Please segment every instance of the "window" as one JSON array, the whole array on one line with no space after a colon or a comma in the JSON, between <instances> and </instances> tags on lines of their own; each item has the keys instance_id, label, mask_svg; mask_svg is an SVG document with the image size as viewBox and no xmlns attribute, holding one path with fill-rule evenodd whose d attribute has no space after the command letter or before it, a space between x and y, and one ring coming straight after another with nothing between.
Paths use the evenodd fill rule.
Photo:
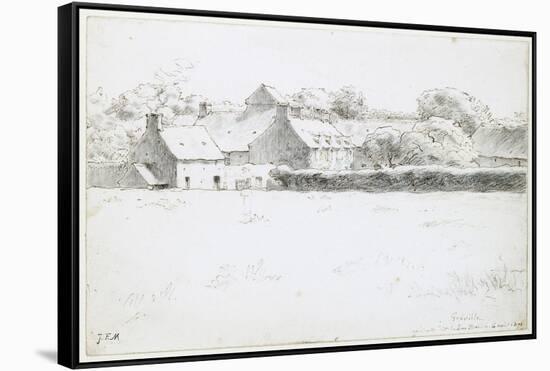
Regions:
<instances>
[{"instance_id":1,"label":"window","mask_svg":"<svg viewBox=\"0 0 550 371\"><path fill-rule=\"evenodd\" d=\"M318 145L320 140L320 136L318 135L313 136L312 138L314 142L314 143Z\"/></svg>"},{"instance_id":2,"label":"window","mask_svg":"<svg viewBox=\"0 0 550 371\"><path fill-rule=\"evenodd\" d=\"M186 189L190 189L190 177L186 176L188 177L185 177L185 187Z\"/></svg>"}]
</instances>

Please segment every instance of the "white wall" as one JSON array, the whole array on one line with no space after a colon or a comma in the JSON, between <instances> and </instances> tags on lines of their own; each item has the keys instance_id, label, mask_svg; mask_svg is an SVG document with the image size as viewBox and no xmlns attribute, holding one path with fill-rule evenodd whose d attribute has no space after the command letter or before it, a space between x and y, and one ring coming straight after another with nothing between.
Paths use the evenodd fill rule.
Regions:
<instances>
[{"instance_id":1,"label":"white wall","mask_svg":"<svg viewBox=\"0 0 550 371\"><path fill-rule=\"evenodd\" d=\"M310 159L311 167L317 169L338 170L342 170L351 169L353 161L353 150L350 148L332 149L322 148L320 149L312 149L310 152Z\"/></svg>"},{"instance_id":2,"label":"white wall","mask_svg":"<svg viewBox=\"0 0 550 371\"><path fill-rule=\"evenodd\" d=\"M231 190L236 189L236 181L246 181L246 179L250 179L250 184L252 188L265 188L269 177L269 171L275 167L274 165L256 165L249 164L241 166L225 166L224 171L224 176L223 181L224 189Z\"/></svg>"},{"instance_id":3,"label":"white wall","mask_svg":"<svg viewBox=\"0 0 550 371\"><path fill-rule=\"evenodd\" d=\"M251 165L251 164L235 166L225 166L222 160L215 162L196 162L188 163L180 162L177 166L177 188L187 188L186 177L189 177L189 189L216 190L214 182L214 176L220 176L220 190L236 190L236 181L245 181L249 180L251 189L265 189L270 170L275 167L272 165Z\"/></svg>"},{"instance_id":4,"label":"white wall","mask_svg":"<svg viewBox=\"0 0 550 371\"><path fill-rule=\"evenodd\" d=\"M511 166L527 166L526 160L522 159L503 158L499 157L492 157L478 156L477 161L481 167L488 167Z\"/></svg>"},{"instance_id":5,"label":"white wall","mask_svg":"<svg viewBox=\"0 0 550 371\"><path fill-rule=\"evenodd\" d=\"M223 161L194 162L190 163L180 162L177 165L177 188L187 188L185 177L189 177L189 189L215 190L216 188L214 181L214 176L219 176L221 181L223 177L224 166Z\"/></svg>"},{"instance_id":6,"label":"white wall","mask_svg":"<svg viewBox=\"0 0 550 371\"><path fill-rule=\"evenodd\" d=\"M56 343L56 129L56 8L63 1L45 0L4 2L0 32L3 50L1 63L4 136L9 138L0 147L3 162L0 198L3 226L0 236L1 254L0 258L1 326L2 370L61 370L54 362ZM132 367L124 370L237 370L241 371L272 370L441 370L541 370L548 364L550 323L547 319L550 275L545 267L549 262L545 248L550 242L544 227L548 214L548 197L540 194L538 204L539 226L539 293L539 340L533 341L475 344L299 356L246 359L198 363ZM539 164L549 163L550 159L550 144L549 130L543 127L547 111L544 106L546 87L550 86L550 74L545 70L550 62L550 30L545 3L537 0L511 1L491 1L465 0L451 3L439 0L411 0L366 2L343 0L336 2L299 2L292 0L265 2L250 0L187 0L125 1L116 2L173 7L181 7L265 13L478 27L537 30L539 39ZM548 174L539 166L539 192L548 187Z\"/></svg>"}]
</instances>

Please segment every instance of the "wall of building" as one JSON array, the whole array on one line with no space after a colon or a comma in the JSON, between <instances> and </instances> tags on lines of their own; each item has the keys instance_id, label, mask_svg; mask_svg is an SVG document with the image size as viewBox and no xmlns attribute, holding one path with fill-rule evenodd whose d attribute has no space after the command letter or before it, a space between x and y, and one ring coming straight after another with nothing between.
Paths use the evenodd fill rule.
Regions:
<instances>
[{"instance_id":1,"label":"wall of building","mask_svg":"<svg viewBox=\"0 0 550 371\"><path fill-rule=\"evenodd\" d=\"M123 178L128 168L126 163L102 163L88 162L86 172L86 187L116 188L119 187L118 181Z\"/></svg>"},{"instance_id":2,"label":"wall of building","mask_svg":"<svg viewBox=\"0 0 550 371\"><path fill-rule=\"evenodd\" d=\"M276 166L268 164L266 165L256 165L248 164L243 166L224 166L224 176L222 181L223 189L230 190L253 189L266 189L268 180L270 177L268 172Z\"/></svg>"},{"instance_id":3,"label":"wall of building","mask_svg":"<svg viewBox=\"0 0 550 371\"><path fill-rule=\"evenodd\" d=\"M310 148L296 135L286 119L277 115L273 124L249 145L250 151L250 163L255 164L271 164L278 165L285 164L295 169L308 168L310 157Z\"/></svg>"},{"instance_id":4,"label":"wall of building","mask_svg":"<svg viewBox=\"0 0 550 371\"><path fill-rule=\"evenodd\" d=\"M272 165L233 165L227 166L221 161L184 162L182 161L177 164L177 187L183 189L225 190L260 189L266 189L269 176L269 171L275 167ZM214 181L215 176L219 176L219 185L217 186ZM189 178L189 186L186 179L186 178Z\"/></svg>"},{"instance_id":5,"label":"wall of building","mask_svg":"<svg viewBox=\"0 0 550 371\"><path fill-rule=\"evenodd\" d=\"M334 149L324 148L320 148L316 149L312 149L310 155L310 166L311 168L327 170L346 170L351 169L353 161L353 150L350 148L338 148Z\"/></svg>"},{"instance_id":6,"label":"wall of building","mask_svg":"<svg viewBox=\"0 0 550 371\"><path fill-rule=\"evenodd\" d=\"M214 190L221 189L223 180L224 170L223 160L219 161L179 161L177 164L177 176L176 187L184 189L191 189ZM219 184L216 185L214 177L219 177Z\"/></svg>"},{"instance_id":7,"label":"wall of building","mask_svg":"<svg viewBox=\"0 0 550 371\"><path fill-rule=\"evenodd\" d=\"M515 158L491 157L482 156L478 156L477 162L480 167L488 167L511 166L527 166L527 160L525 159Z\"/></svg>"},{"instance_id":8,"label":"wall of building","mask_svg":"<svg viewBox=\"0 0 550 371\"><path fill-rule=\"evenodd\" d=\"M159 179L166 182L169 186L174 187L177 185L176 174L176 168L177 160L167 147L165 143L156 130L147 130L140 139L131 153L129 157L129 163L141 163L150 165L153 172Z\"/></svg>"},{"instance_id":9,"label":"wall of building","mask_svg":"<svg viewBox=\"0 0 550 371\"><path fill-rule=\"evenodd\" d=\"M247 151L233 151L235 152L225 153L224 154L228 160L226 164L229 165L244 165L248 163L249 163L249 152Z\"/></svg>"}]
</instances>

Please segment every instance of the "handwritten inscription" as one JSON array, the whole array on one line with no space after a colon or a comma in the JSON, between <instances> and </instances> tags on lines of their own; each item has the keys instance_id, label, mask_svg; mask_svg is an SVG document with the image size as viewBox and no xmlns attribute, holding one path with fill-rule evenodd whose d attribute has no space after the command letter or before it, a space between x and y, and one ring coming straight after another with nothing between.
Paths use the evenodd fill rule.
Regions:
<instances>
[{"instance_id":1,"label":"handwritten inscription","mask_svg":"<svg viewBox=\"0 0 550 371\"><path fill-rule=\"evenodd\" d=\"M102 342L119 342L120 340L120 334L117 332L109 332L105 333L98 333L97 335L97 339L96 344L98 344L98 345Z\"/></svg>"},{"instance_id":2,"label":"handwritten inscription","mask_svg":"<svg viewBox=\"0 0 550 371\"><path fill-rule=\"evenodd\" d=\"M477 322L482 320L478 314L478 313L474 312L468 313L463 313L453 312L450 317L453 322L458 322L460 321L465 322L472 321Z\"/></svg>"},{"instance_id":3,"label":"handwritten inscription","mask_svg":"<svg viewBox=\"0 0 550 371\"><path fill-rule=\"evenodd\" d=\"M436 333L441 333L471 331L490 330L495 331L510 330L515 329L513 330L525 329L525 321L507 321L499 323L495 322L484 323L468 322L460 322L450 325L440 325L436 327L421 329L414 330L413 333L415 336L418 335Z\"/></svg>"},{"instance_id":4,"label":"handwritten inscription","mask_svg":"<svg viewBox=\"0 0 550 371\"><path fill-rule=\"evenodd\" d=\"M122 302L122 298L119 299L123 304L123 306L131 308L138 308L146 304L165 302L171 302L176 300L174 294L175 290L175 286L173 282L169 282L164 288L158 291L144 293L142 292L132 292L126 296L126 299Z\"/></svg>"},{"instance_id":5,"label":"handwritten inscription","mask_svg":"<svg viewBox=\"0 0 550 371\"><path fill-rule=\"evenodd\" d=\"M282 275L276 274L268 273L262 258L256 263L252 264L248 264L244 267L239 267L229 264L225 264L219 267L216 276L205 285L206 287L218 289L219 288L225 288L231 284L241 281L255 282L278 281L281 279Z\"/></svg>"}]
</instances>

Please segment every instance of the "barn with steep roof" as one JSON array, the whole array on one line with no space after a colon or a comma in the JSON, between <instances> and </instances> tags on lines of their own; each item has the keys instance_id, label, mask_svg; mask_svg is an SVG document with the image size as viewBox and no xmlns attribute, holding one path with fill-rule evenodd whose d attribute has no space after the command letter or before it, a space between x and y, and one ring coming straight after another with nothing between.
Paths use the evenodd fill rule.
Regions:
<instances>
[{"instance_id":1,"label":"barn with steep roof","mask_svg":"<svg viewBox=\"0 0 550 371\"><path fill-rule=\"evenodd\" d=\"M273 87L262 83L249 97L245 99L245 110L242 112L222 112L214 110L205 102L201 103L199 114L195 124L206 127L209 133L224 155L226 165L242 165L250 163L249 152L248 146L272 124L275 116L275 109L278 104L282 104L286 102L284 96Z\"/></svg>"},{"instance_id":2,"label":"barn with steep roof","mask_svg":"<svg viewBox=\"0 0 550 371\"><path fill-rule=\"evenodd\" d=\"M353 145L351 137L343 135L331 123L319 120L305 119L289 114L289 104L278 104L273 124L249 145L250 151L250 161L254 164L273 164L277 165L284 164L296 169L311 168L329 170L341 170L350 169L353 161Z\"/></svg>"},{"instance_id":3,"label":"barn with steep roof","mask_svg":"<svg viewBox=\"0 0 550 371\"><path fill-rule=\"evenodd\" d=\"M119 183L123 187L156 188L175 187L187 189L220 189L222 185L224 156L203 126L162 127L162 114L148 114L146 130L130 154L128 171Z\"/></svg>"}]
</instances>

